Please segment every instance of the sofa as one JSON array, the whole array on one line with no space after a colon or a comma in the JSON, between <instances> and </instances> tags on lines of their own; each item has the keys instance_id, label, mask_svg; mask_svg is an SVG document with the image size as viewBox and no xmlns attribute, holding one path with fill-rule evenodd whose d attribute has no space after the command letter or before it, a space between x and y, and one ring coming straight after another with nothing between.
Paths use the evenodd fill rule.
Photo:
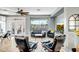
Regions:
<instances>
[{"instance_id":1,"label":"sofa","mask_svg":"<svg viewBox=\"0 0 79 59\"><path fill-rule=\"evenodd\" d=\"M31 37L45 37L46 36L46 32L42 31L38 30L40 31L32 31L31 33Z\"/></svg>"}]
</instances>

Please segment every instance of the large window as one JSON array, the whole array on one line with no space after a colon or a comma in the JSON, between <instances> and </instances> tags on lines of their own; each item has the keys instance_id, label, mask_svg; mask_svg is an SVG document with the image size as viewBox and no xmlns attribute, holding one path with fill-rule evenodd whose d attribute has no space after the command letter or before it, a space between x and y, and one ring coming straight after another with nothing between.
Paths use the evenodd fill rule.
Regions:
<instances>
[{"instance_id":1,"label":"large window","mask_svg":"<svg viewBox=\"0 0 79 59\"><path fill-rule=\"evenodd\" d=\"M79 14L75 14L71 16L70 15L69 22L69 29L70 31L79 30Z\"/></svg>"},{"instance_id":2,"label":"large window","mask_svg":"<svg viewBox=\"0 0 79 59\"><path fill-rule=\"evenodd\" d=\"M0 16L0 34L3 33L5 33L5 16Z\"/></svg>"},{"instance_id":3,"label":"large window","mask_svg":"<svg viewBox=\"0 0 79 59\"><path fill-rule=\"evenodd\" d=\"M32 31L37 30L47 30L48 24L48 19L42 19L36 18L38 19L31 19L31 29Z\"/></svg>"}]
</instances>

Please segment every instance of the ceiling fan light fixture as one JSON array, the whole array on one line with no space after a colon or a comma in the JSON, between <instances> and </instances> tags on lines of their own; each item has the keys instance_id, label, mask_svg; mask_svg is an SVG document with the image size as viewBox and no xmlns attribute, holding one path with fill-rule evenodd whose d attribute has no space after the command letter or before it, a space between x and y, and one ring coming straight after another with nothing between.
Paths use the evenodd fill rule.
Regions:
<instances>
[{"instance_id":1,"label":"ceiling fan light fixture","mask_svg":"<svg viewBox=\"0 0 79 59\"><path fill-rule=\"evenodd\" d=\"M23 16L26 15L30 14L28 13L30 12L24 12L23 9L19 9L19 7L17 13Z\"/></svg>"}]
</instances>

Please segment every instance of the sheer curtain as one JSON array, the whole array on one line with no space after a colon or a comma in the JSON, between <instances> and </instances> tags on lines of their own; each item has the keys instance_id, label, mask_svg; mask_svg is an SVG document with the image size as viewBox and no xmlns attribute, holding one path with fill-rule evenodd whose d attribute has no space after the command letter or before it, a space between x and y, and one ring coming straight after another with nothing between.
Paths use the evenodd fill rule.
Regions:
<instances>
[{"instance_id":1,"label":"sheer curtain","mask_svg":"<svg viewBox=\"0 0 79 59\"><path fill-rule=\"evenodd\" d=\"M5 29L6 17L4 16L0 16L0 33L3 33L1 34L5 33Z\"/></svg>"}]
</instances>

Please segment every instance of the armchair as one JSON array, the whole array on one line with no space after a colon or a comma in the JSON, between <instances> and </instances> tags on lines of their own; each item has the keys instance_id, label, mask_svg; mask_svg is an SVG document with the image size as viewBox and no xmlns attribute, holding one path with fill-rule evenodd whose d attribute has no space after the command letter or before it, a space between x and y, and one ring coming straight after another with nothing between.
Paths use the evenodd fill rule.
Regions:
<instances>
[{"instance_id":1,"label":"armchair","mask_svg":"<svg viewBox=\"0 0 79 59\"><path fill-rule=\"evenodd\" d=\"M45 49L46 49L50 52L55 52L55 48L57 43L57 38L56 40L55 38L53 43L43 44L42 44Z\"/></svg>"},{"instance_id":2,"label":"armchair","mask_svg":"<svg viewBox=\"0 0 79 59\"><path fill-rule=\"evenodd\" d=\"M19 47L20 52L29 52L29 47L27 41L26 43L26 39L15 39L18 49Z\"/></svg>"},{"instance_id":3,"label":"armchair","mask_svg":"<svg viewBox=\"0 0 79 59\"><path fill-rule=\"evenodd\" d=\"M19 48L20 52L28 52L32 51L32 50L37 48L37 43L35 42L29 42L28 38L26 37L27 38L23 38L19 37L21 38L15 38L16 44L17 42L17 47Z\"/></svg>"},{"instance_id":4,"label":"armchair","mask_svg":"<svg viewBox=\"0 0 79 59\"><path fill-rule=\"evenodd\" d=\"M29 42L30 51L32 51L32 50L37 48L37 42Z\"/></svg>"},{"instance_id":5,"label":"armchair","mask_svg":"<svg viewBox=\"0 0 79 59\"><path fill-rule=\"evenodd\" d=\"M48 37L53 38L54 38L54 32L48 31L47 34Z\"/></svg>"}]
</instances>

